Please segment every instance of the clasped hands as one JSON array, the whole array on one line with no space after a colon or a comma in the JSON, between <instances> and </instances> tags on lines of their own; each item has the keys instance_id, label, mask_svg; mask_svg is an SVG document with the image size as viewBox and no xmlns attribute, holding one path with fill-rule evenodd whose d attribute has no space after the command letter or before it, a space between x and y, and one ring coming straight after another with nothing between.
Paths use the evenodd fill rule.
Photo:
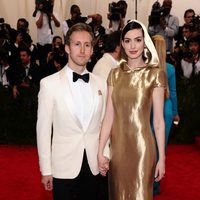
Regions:
<instances>
[{"instance_id":1,"label":"clasped hands","mask_svg":"<svg viewBox=\"0 0 200 200\"><path fill-rule=\"evenodd\" d=\"M99 171L102 176L106 176L107 172L109 169L109 164L110 160L106 157L102 155L99 155L98 153L98 163Z\"/></svg>"}]
</instances>

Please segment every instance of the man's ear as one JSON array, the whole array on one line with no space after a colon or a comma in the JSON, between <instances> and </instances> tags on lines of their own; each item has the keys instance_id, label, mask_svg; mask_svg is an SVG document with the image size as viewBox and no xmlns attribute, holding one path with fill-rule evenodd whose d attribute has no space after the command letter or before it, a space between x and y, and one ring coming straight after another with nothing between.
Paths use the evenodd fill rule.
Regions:
<instances>
[{"instance_id":1,"label":"man's ear","mask_svg":"<svg viewBox=\"0 0 200 200\"><path fill-rule=\"evenodd\" d=\"M91 57L93 55L94 51L94 47L92 47L91 53Z\"/></svg>"},{"instance_id":2,"label":"man's ear","mask_svg":"<svg viewBox=\"0 0 200 200\"><path fill-rule=\"evenodd\" d=\"M70 51L70 50L68 45L65 45L65 50L67 53L68 55Z\"/></svg>"},{"instance_id":3,"label":"man's ear","mask_svg":"<svg viewBox=\"0 0 200 200\"><path fill-rule=\"evenodd\" d=\"M115 52L118 52L116 53L120 52L121 48L120 44L119 46L118 44L115 49Z\"/></svg>"}]
</instances>

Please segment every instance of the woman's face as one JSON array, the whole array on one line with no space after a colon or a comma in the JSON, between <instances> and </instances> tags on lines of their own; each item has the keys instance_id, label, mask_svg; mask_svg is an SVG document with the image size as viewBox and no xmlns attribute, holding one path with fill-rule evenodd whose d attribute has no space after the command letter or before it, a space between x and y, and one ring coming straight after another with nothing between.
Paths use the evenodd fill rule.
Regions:
<instances>
[{"instance_id":1,"label":"woman's face","mask_svg":"<svg viewBox=\"0 0 200 200\"><path fill-rule=\"evenodd\" d=\"M142 58L142 56L144 48L144 39L143 34L141 29L135 29L131 30L126 33L122 42L122 45L128 58L129 59L133 59Z\"/></svg>"}]
</instances>

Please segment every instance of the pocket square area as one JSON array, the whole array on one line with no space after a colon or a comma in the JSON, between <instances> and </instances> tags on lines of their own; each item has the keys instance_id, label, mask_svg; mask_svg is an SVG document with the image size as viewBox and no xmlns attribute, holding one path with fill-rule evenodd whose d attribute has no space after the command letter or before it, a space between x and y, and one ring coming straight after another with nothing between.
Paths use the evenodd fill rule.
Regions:
<instances>
[{"instance_id":1,"label":"pocket square area","mask_svg":"<svg viewBox=\"0 0 200 200\"><path fill-rule=\"evenodd\" d=\"M101 90L98 90L98 95L102 95L102 94Z\"/></svg>"}]
</instances>

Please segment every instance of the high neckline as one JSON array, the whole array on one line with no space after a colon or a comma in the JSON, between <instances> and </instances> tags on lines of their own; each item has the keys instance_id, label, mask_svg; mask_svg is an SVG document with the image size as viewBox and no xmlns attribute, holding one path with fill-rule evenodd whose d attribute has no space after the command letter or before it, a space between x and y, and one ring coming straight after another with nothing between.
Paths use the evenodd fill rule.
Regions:
<instances>
[{"instance_id":1,"label":"high neckline","mask_svg":"<svg viewBox=\"0 0 200 200\"><path fill-rule=\"evenodd\" d=\"M121 66L122 70L127 72L131 72L138 71L147 67L146 63L145 65L140 67L136 67L132 69L127 63L123 63Z\"/></svg>"}]
</instances>

